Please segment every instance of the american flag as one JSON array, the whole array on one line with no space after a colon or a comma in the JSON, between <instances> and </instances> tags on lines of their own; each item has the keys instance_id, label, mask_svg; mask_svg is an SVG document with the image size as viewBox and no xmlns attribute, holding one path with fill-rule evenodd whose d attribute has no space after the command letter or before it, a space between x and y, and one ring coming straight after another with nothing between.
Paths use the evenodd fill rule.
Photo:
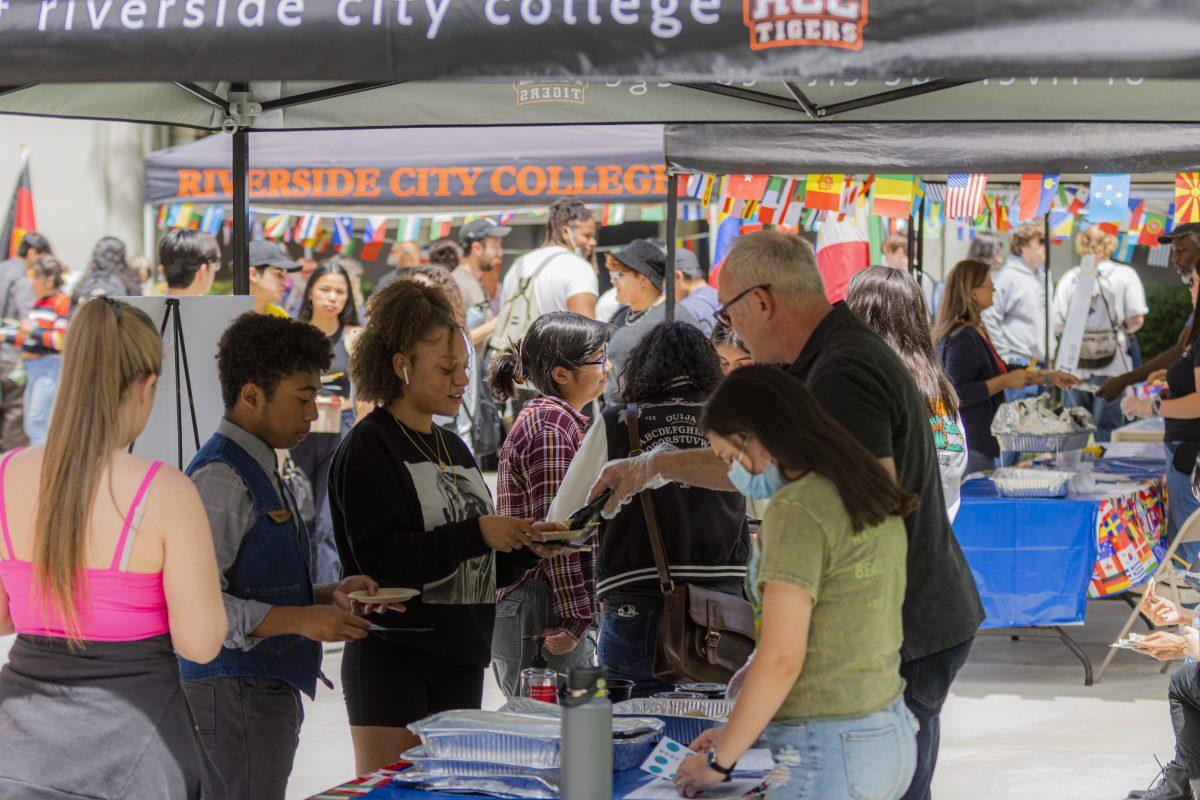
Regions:
<instances>
[{"instance_id":1,"label":"american flag","mask_svg":"<svg viewBox=\"0 0 1200 800\"><path fill-rule=\"evenodd\" d=\"M952 173L947 176L945 197L947 218L973 218L978 214L988 179L987 173Z\"/></svg>"}]
</instances>

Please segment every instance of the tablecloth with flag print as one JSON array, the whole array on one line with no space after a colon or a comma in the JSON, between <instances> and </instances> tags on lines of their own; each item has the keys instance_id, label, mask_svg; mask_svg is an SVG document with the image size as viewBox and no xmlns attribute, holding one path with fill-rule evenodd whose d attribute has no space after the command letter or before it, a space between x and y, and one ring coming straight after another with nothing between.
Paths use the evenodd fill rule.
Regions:
<instances>
[{"instance_id":1,"label":"tablecloth with flag print","mask_svg":"<svg viewBox=\"0 0 1200 800\"><path fill-rule=\"evenodd\" d=\"M1087 598L1113 595L1145 582L1157 567L1166 550L1162 541L1166 531L1166 491L1161 460L1133 459L1108 459L1095 462L1096 472L1126 476L1135 482L1115 489L1107 496L1032 499L999 497L991 480L979 479L963 484L961 508L953 526L975 578L987 613L983 628L1030 627L1083 623Z\"/></svg>"}]
</instances>

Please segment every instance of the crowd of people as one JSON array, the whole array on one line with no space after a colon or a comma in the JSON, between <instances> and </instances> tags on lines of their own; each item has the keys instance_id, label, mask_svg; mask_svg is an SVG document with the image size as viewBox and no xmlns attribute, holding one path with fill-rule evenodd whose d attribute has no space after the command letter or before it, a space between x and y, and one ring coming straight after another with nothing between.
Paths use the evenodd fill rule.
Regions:
<instances>
[{"instance_id":1,"label":"crowd of people","mask_svg":"<svg viewBox=\"0 0 1200 800\"><path fill-rule=\"evenodd\" d=\"M670 265L663 242L639 238L605 254L616 308L599 296L596 219L581 200L562 197L549 210L543 244L501 271L506 226L478 219L422 251L410 242L392 248L389 273L364 297L361 266L354 258L292 259L275 243L252 241L249 253L251 308L221 335L216 362L225 416L184 473L125 452L147 422L161 369L162 341L147 315L116 298L138 288L116 240L102 240L87 274L72 286L43 236L27 234L18 259L0 265L6 325L0 493L0 631L20 634L0 680L0 750L20 754L17 764L0 761L0 797L112 796L135 798L283 798L303 721L302 697L332 684L321 668L324 643L344 643L340 677L358 775L388 764L419 741L406 726L436 711L480 707L488 668L509 697L540 653L556 672L597 662L639 698L675 687L656 642L677 585L752 604L758 647L729 683L736 704L727 724L701 735L675 781L687 797L721 781L761 736L787 775L771 796L928 799L940 742L940 712L985 615L953 528L963 476L1002 460L989 423L1003 394L1081 379L1041 368L1039 317L1018 299L1038 287L1046 243L1022 227L1004 266L988 238L937 287L914 280L895 240L884 247L888 262L855 275L844 303L829 303L811 245L774 229L739 237L712 287L696 257L683 248ZM1172 399L1123 410L1167 417L1170 457L1195 460L1191 428L1200 417L1190 325L1174 352L1137 368L1089 372L1088 383L1105 399L1165 366ZM183 229L163 236L157 256L169 296L208 294L221 259L215 238ZM1101 265L1100 306L1118 325L1115 361L1146 314L1126 276ZM563 551L544 537L581 507L601 499L606 519L591 549ZM1182 225L1173 236L1181 273L1195 274L1200 236ZM90 758L64 765L55 730L81 730ZM16 436L9 388L23 393L26 439ZM402 604L372 601L380 587L418 590ZM1107 238L1085 232L1080 251L1110 257ZM663 299L670 269L682 300L668 321ZM307 478L311 510L286 476L291 464ZM495 454L495 500L479 465ZM1181 767L1191 774L1190 737L1181 737ZM1119 298L1102 295L1107 284L1128 288Z\"/></svg>"}]
</instances>

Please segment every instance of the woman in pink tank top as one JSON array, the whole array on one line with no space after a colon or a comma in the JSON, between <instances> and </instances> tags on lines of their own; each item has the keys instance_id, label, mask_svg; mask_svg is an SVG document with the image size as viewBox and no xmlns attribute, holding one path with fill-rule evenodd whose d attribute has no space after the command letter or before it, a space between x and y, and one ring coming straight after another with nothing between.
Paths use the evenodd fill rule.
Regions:
<instances>
[{"instance_id":1,"label":"woman in pink tank top","mask_svg":"<svg viewBox=\"0 0 1200 800\"><path fill-rule=\"evenodd\" d=\"M81 797L143 800L220 798L223 788L204 756L179 681L176 653L203 663L217 656L227 630L214 554L205 512L191 483L177 470L130 456L125 449L141 433L152 407L163 353L158 330L145 312L107 298L83 304L73 317L46 445L0 456L0 633L18 633L0 679L0 800L63 800Z\"/></svg>"}]
</instances>

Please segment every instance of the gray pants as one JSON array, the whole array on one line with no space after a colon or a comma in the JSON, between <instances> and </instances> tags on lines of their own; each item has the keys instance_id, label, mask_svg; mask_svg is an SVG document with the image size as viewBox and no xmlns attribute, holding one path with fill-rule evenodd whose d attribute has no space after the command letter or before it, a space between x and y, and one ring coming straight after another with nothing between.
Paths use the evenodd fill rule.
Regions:
<instances>
[{"instance_id":1,"label":"gray pants","mask_svg":"<svg viewBox=\"0 0 1200 800\"><path fill-rule=\"evenodd\" d=\"M536 642L528 638L540 635L544 629L558 627L562 621L553 613L551 589L541 580L528 579L497 604L492 646L493 669L498 683L508 698L518 693L521 670L531 667L536 650ZM594 665L594 643L589 633L565 656L546 655L549 669L565 674L571 668Z\"/></svg>"},{"instance_id":2,"label":"gray pants","mask_svg":"<svg viewBox=\"0 0 1200 800\"><path fill-rule=\"evenodd\" d=\"M201 743L225 783L227 800L284 800L303 721L303 709L298 691L288 683L271 678L223 677L199 681L184 681L185 693L195 719Z\"/></svg>"}]
</instances>

